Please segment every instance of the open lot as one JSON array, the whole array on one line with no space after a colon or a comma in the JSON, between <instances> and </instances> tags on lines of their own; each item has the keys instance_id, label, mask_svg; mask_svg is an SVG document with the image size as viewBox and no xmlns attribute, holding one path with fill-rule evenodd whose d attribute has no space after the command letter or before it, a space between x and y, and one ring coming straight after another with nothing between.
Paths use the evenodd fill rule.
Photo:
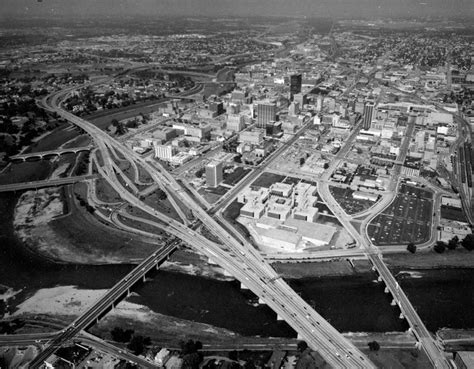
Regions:
<instances>
[{"instance_id":1,"label":"open lot","mask_svg":"<svg viewBox=\"0 0 474 369\"><path fill-rule=\"evenodd\" d=\"M426 190L402 184L399 192L391 205L387 208L372 221L368 227L368 234L374 243L379 246L402 245L410 242L421 243L428 241L430 236L433 206L432 193Z\"/></svg>"},{"instance_id":2,"label":"open lot","mask_svg":"<svg viewBox=\"0 0 474 369\"><path fill-rule=\"evenodd\" d=\"M228 174L224 172L224 180L223 182L228 185L233 186L235 185L250 172L250 169L248 169L240 167L236 167L233 172Z\"/></svg>"},{"instance_id":3,"label":"open lot","mask_svg":"<svg viewBox=\"0 0 474 369\"><path fill-rule=\"evenodd\" d=\"M441 207L441 217L445 219L456 221L465 222L467 222L466 218L462 210L462 209L454 207L443 205Z\"/></svg>"},{"instance_id":4,"label":"open lot","mask_svg":"<svg viewBox=\"0 0 474 369\"><path fill-rule=\"evenodd\" d=\"M345 212L350 215L359 213L368 209L375 204L375 202L368 200L357 199L353 198L353 194L355 191L348 188L343 188L331 186L329 188L331 193L336 200Z\"/></svg>"},{"instance_id":5,"label":"open lot","mask_svg":"<svg viewBox=\"0 0 474 369\"><path fill-rule=\"evenodd\" d=\"M285 178L285 176L277 174L272 173L264 172L251 184L251 186L268 188L274 183L283 181Z\"/></svg>"}]
</instances>

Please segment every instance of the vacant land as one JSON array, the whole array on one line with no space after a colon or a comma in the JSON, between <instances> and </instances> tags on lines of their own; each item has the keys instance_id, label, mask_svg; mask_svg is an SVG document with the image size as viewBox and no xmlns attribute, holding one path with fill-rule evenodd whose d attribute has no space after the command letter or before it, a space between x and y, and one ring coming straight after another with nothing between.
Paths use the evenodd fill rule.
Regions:
<instances>
[{"instance_id":1,"label":"vacant land","mask_svg":"<svg viewBox=\"0 0 474 369\"><path fill-rule=\"evenodd\" d=\"M385 246L406 244L410 242L418 243L423 243L429 240L431 231L433 206L433 193L423 189L402 184L399 192L391 205L387 208L372 221L368 228L368 235L377 246Z\"/></svg>"},{"instance_id":2,"label":"vacant land","mask_svg":"<svg viewBox=\"0 0 474 369\"><path fill-rule=\"evenodd\" d=\"M46 151L57 149L60 146L66 142L76 137L80 134L78 129L68 123L66 123L52 131L51 133L43 138L37 142L33 143L24 153L28 153Z\"/></svg>"},{"instance_id":3,"label":"vacant land","mask_svg":"<svg viewBox=\"0 0 474 369\"><path fill-rule=\"evenodd\" d=\"M233 186L236 184L250 172L250 169L245 169L241 167L236 167L232 173L228 174L224 173L224 183L228 185Z\"/></svg>"},{"instance_id":4,"label":"vacant land","mask_svg":"<svg viewBox=\"0 0 474 369\"><path fill-rule=\"evenodd\" d=\"M251 185L251 186L268 188L273 184L277 182L282 182L285 178L285 176L266 172L263 172Z\"/></svg>"},{"instance_id":5,"label":"vacant land","mask_svg":"<svg viewBox=\"0 0 474 369\"><path fill-rule=\"evenodd\" d=\"M467 223L467 220L461 208L452 207L450 206L442 205L441 208L441 217L445 219L456 221L465 222Z\"/></svg>"}]
</instances>

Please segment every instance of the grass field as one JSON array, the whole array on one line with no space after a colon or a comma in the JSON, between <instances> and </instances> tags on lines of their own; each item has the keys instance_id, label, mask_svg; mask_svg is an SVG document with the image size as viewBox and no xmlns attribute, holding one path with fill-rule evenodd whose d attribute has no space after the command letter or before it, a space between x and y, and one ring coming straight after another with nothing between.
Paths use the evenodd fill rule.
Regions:
<instances>
[{"instance_id":1,"label":"grass field","mask_svg":"<svg viewBox=\"0 0 474 369\"><path fill-rule=\"evenodd\" d=\"M154 245L142 241L137 237L127 232L122 231L106 225L100 222L74 199L69 204L70 211L69 215L52 220L49 225L60 238L67 241L66 247L75 253L82 254L86 254L90 257L99 259L124 260L132 258L142 258L151 253L154 249Z\"/></svg>"},{"instance_id":2,"label":"grass field","mask_svg":"<svg viewBox=\"0 0 474 369\"><path fill-rule=\"evenodd\" d=\"M286 177L282 175L265 172L264 171L250 186L270 188L269 187L274 183L283 181Z\"/></svg>"},{"instance_id":3,"label":"grass field","mask_svg":"<svg viewBox=\"0 0 474 369\"><path fill-rule=\"evenodd\" d=\"M37 142L33 143L24 153L30 153L46 151L57 149L60 146L66 142L76 137L81 133L70 124L64 124L59 127L55 129L48 135L43 138Z\"/></svg>"},{"instance_id":4,"label":"grass field","mask_svg":"<svg viewBox=\"0 0 474 369\"><path fill-rule=\"evenodd\" d=\"M462 209L444 205L442 205L441 208L441 217L445 219L456 221L465 222L467 222L466 218L462 210Z\"/></svg>"},{"instance_id":5,"label":"grass field","mask_svg":"<svg viewBox=\"0 0 474 369\"><path fill-rule=\"evenodd\" d=\"M428 191L403 184L399 192L391 205L375 218L368 226L368 234L376 245L380 246L399 245L408 244L410 241L418 244L428 241L430 237L433 206L432 193Z\"/></svg>"},{"instance_id":6,"label":"grass field","mask_svg":"<svg viewBox=\"0 0 474 369\"><path fill-rule=\"evenodd\" d=\"M168 199L164 200L160 200L156 191L155 192L149 195L143 200L146 204L150 206L169 217L170 217L178 221L181 221L181 219L176 211L171 205L171 204Z\"/></svg>"},{"instance_id":7,"label":"grass field","mask_svg":"<svg viewBox=\"0 0 474 369\"><path fill-rule=\"evenodd\" d=\"M87 146L91 144L91 140L89 135L85 134L83 134L76 137L76 138L69 142L63 145L64 148L69 148L82 147Z\"/></svg>"},{"instance_id":8,"label":"grass field","mask_svg":"<svg viewBox=\"0 0 474 369\"><path fill-rule=\"evenodd\" d=\"M123 201L119 195L109 184L105 179L101 178L100 178L96 180L96 194L99 200L101 200L105 202L110 202L110 203Z\"/></svg>"}]
</instances>

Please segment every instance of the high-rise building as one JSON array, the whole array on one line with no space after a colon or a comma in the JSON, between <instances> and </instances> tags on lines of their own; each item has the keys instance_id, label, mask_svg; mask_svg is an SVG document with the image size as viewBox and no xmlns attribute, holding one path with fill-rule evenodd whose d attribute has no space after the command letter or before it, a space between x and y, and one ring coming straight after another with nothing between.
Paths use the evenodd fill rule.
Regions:
<instances>
[{"instance_id":1,"label":"high-rise building","mask_svg":"<svg viewBox=\"0 0 474 369\"><path fill-rule=\"evenodd\" d=\"M260 128L265 128L267 123L271 121L275 121L276 119L276 103L273 101L260 101L258 102L257 103L257 127Z\"/></svg>"},{"instance_id":2,"label":"high-rise building","mask_svg":"<svg viewBox=\"0 0 474 369\"><path fill-rule=\"evenodd\" d=\"M155 153L155 158L166 161L170 161L175 152L175 148L170 145L162 145L156 144L154 145Z\"/></svg>"},{"instance_id":3,"label":"high-rise building","mask_svg":"<svg viewBox=\"0 0 474 369\"><path fill-rule=\"evenodd\" d=\"M288 110L289 117L290 116L297 116L300 112L299 102L292 102L289 107Z\"/></svg>"},{"instance_id":4,"label":"high-rise building","mask_svg":"<svg viewBox=\"0 0 474 369\"><path fill-rule=\"evenodd\" d=\"M293 102L298 103L301 109L302 108L307 104L307 96L306 94L298 93L299 94L294 94L293 98Z\"/></svg>"},{"instance_id":5,"label":"high-rise building","mask_svg":"<svg viewBox=\"0 0 474 369\"><path fill-rule=\"evenodd\" d=\"M300 74L295 74L290 76L290 91L292 95L296 94L301 92L302 80L302 75Z\"/></svg>"},{"instance_id":6,"label":"high-rise building","mask_svg":"<svg viewBox=\"0 0 474 369\"><path fill-rule=\"evenodd\" d=\"M364 108L363 119L363 129L366 130L370 129L372 120L374 115L375 102L371 101L367 101L365 104Z\"/></svg>"},{"instance_id":7,"label":"high-rise building","mask_svg":"<svg viewBox=\"0 0 474 369\"><path fill-rule=\"evenodd\" d=\"M210 187L214 188L218 186L223 179L223 166L221 162L212 162L208 164L207 164L205 168L206 176L206 183L208 187Z\"/></svg>"}]
</instances>

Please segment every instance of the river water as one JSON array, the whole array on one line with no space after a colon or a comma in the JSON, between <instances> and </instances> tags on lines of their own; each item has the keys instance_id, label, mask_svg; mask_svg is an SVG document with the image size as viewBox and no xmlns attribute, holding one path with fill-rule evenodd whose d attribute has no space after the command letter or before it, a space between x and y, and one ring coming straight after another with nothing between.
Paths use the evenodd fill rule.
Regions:
<instances>
[{"instance_id":1,"label":"river water","mask_svg":"<svg viewBox=\"0 0 474 369\"><path fill-rule=\"evenodd\" d=\"M245 335L278 336L290 336L294 334L286 323L276 321L275 313L265 306L258 306L251 292L240 290L237 282L224 282L177 273L158 271L151 275L150 281L134 288L139 295L130 300L145 305L157 312L181 318L202 322L233 330ZM390 296L384 293L384 287L375 281L376 277L372 272L355 276L299 279L289 281L293 288L340 331L402 331L407 329L406 323L398 317L399 309L390 305ZM0 193L0 283L24 291L16 297L20 301L37 289L66 285L74 285L86 289L101 289L110 287L131 269L132 265L89 266L51 263L31 253L14 237L11 224L12 212L17 197ZM432 270L398 274L398 279L430 331L435 331L441 327L462 328L474 327L474 321L472 292L474 288L474 269L457 269L453 270Z\"/></svg>"}]
</instances>

